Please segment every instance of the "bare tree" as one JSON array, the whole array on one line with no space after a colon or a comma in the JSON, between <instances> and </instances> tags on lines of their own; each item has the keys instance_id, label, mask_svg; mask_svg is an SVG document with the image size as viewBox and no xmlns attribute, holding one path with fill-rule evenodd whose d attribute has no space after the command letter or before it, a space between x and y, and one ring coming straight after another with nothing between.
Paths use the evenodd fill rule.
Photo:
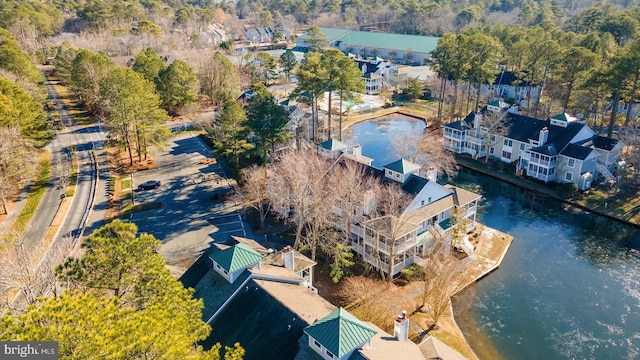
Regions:
<instances>
[{"instance_id":1,"label":"bare tree","mask_svg":"<svg viewBox=\"0 0 640 360\"><path fill-rule=\"evenodd\" d=\"M368 211L364 208L370 205L365 203L365 200L367 192L375 192L375 188L381 185L378 180L367 174L365 167L356 161L346 160L340 166L336 166L334 170L329 178L331 191L328 195L333 197L336 207L333 211L337 225L342 231L344 235L344 242L349 244L351 239L352 225L355 220L361 220Z\"/></svg>"},{"instance_id":2,"label":"bare tree","mask_svg":"<svg viewBox=\"0 0 640 360\"><path fill-rule=\"evenodd\" d=\"M620 129L619 136L620 140L626 145L623 151L622 156L632 170L632 172L629 177L633 185L637 187L640 183L640 119L636 118Z\"/></svg>"},{"instance_id":3,"label":"bare tree","mask_svg":"<svg viewBox=\"0 0 640 360\"><path fill-rule=\"evenodd\" d=\"M479 125L479 129L475 129L478 137L484 142L487 153L485 156L485 163L490 158L490 149L495 147L499 141L502 141L504 137L509 131L507 118L508 120L507 112L502 111L496 112L487 110L481 115L481 120Z\"/></svg>"},{"instance_id":4,"label":"bare tree","mask_svg":"<svg viewBox=\"0 0 640 360\"><path fill-rule=\"evenodd\" d=\"M241 195L244 206L252 208L258 212L260 221L260 229L264 228L264 223L269 210L269 200L267 196L267 178L265 177L267 173L264 169L255 165L247 169L243 170L243 174L244 182L242 186L239 190Z\"/></svg>"},{"instance_id":5,"label":"bare tree","mask_svg":"<svg viewBox=\"0 0 640 360\"><path fill-rule=\"evenodd\" d=\"M425 133L413 133L401 136L395 135L392 142L395 155L422 166L421 170L423 173L431 168L435 168L439 175L445 175L449 177L455 177L458 171L458 166L454 154L449 151L443 151L442 146L442 129L427 129Z\"/></svg>"},{"instance_id":6,"label":"bare tree","mask_svg":"<svg viewBox=\"0 0 640 360\"><path fill-rule=\"evenodd\" d=\"M436 250L432 252L428 259L428 265L424 268L425 276L422 297L423 306L427 304L429 313L432 319L430 330L434 329L442 316L449 309L451 298L456 292L460 290L461 285L457 279L458 275L462 273L463 268L462 263L456 259L448 259L444 256L443 251L449 251L450 249L445 248L440 251Z\"/></svg>"},{"instance_id":7,"label":"bare tree","mask_svg":"<svg viewBox=\"0 0 640 360\"><path fill-rule=\"evenodd\" d=\"M393 321L395 317L401 310L411 308L414 304L408 299L401 296L397 285L387 282L373 279L362 276L345 278L338 292L338 296L342 299L347 309L357 309L359 318L365 321L370 321L384 330L389 331L393 326Z\"/></svg>"},{"instance_id":8,"label":"bare tree","mask_svg":"<svg viewBox=\"0 0 640 360\"><path fill-rule=\"evenodd\" d=\"M411 197L396 184L392 183L387 183L381 187L376 196L377 201L376 208L376 212L379 216L362 223L363 226L372 230L374 234L375 254L380 277L384 280L391 281L393 277L393 268L398 254L396 254L396 244L402 241L411 231L416 225L411 222L411 214L404 214L404 211L411 201Z\"/></svg>"},{"instance_id":9,"label":"bare tree","mask_svg":"<svg viewBox=\"0 0 640 360\"><path fill-rule=\"evenodd\" d=\"M330 164L311 149L302 149L302 150L284 155L269 168L269 180L268 197L275 210L296 227L296 233L294 248L298 249L301 244L303 228L314 222L315 218L327 215L322 213L320 209L332 208L326 204L330 199L326 196L327 192L325 177L330 169Z\"/></svg>"},{"instance_id":10,"label":"bare tree","mask_svg":"<svg viewBox=\"0 0 640 360\"><path fill-rule=\"evenodd\" d=\"M36 303L39 297L50 295L57 296L59 289L58 280L55 267L63 262L72 252L73 246L71 241L64 239L48 248L36 247L27 245L21 236L13 235L14 245L3 256L2 261L3 265L0 269L0 286L2 290L2 303L5 308L20 312L26 311L27 306Z\"/></svg>"},{"instance_id":11,"label":"bare tree","mask_svg":"<svg viewBox=\"0 0 640 360\"><path fill-rule=\"evenodd\" d=\"M35 150L31 142L22 136L18 127L0 127L0 199L2 202L2 207L5 214L8 214L7 203L7 197L32 178L37 162L33 161Z\"/></svg>"}]
</instances>

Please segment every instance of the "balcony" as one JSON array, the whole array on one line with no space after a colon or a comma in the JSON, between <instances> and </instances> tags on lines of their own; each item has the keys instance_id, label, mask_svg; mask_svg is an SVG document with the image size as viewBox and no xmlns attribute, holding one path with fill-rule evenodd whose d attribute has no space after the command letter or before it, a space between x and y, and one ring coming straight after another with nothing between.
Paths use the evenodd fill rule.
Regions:
<instances>
[{"instance_id":1,"label":"balcony","mask_svg":"<svg viewBox=\"0 0 640 360\"><path fill-rule=\"evenodd\" d=\"M553 161L538 159L532 157L529 159L529 163L534 164L548 168L555 167L556 163L556 162L554 159Z\"/></svg>"},{"instance_id":2,"label":"balcony","mask_svg":"<svg viewBox=\"0 0 640 360\"><path fill-rule=\"evenodd\" d=\"M445 139L462 140L465 138L465 135L460 133L446 133L446 132L443 134Z\"/></svg>"}]
</instances>

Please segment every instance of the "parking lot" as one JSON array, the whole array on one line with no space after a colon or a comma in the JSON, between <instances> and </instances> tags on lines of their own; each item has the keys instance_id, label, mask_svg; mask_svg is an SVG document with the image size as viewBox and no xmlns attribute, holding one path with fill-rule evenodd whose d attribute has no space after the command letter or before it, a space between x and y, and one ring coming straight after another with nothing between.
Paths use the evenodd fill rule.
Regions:
<instances>
[{"instance_id":1,"label":"parking lot","mask_svg":"<svg viewBox=\"0 0 640 360\"><path fill-rule=\"evenodd\" d=\"M241 220L241 207L232 200L224 200L224 194L234 190L235 182L229 179L223 168L217 162L211 163L203 160L214 157L207 146L195 134L181 134L172 139L164 151L152 153L158 168L135 173L133 177L133 188L148 181L156 180L161 182L161 186L153 189L134 191L134 203L162 203L162 208L134 214L131 220L139 227L139 231L150 233L163 242L159 252L166 260L175 277L180 276L212 242L224 242L232 235L252 237L249 224Z\"/></svg>"}]
</instances>

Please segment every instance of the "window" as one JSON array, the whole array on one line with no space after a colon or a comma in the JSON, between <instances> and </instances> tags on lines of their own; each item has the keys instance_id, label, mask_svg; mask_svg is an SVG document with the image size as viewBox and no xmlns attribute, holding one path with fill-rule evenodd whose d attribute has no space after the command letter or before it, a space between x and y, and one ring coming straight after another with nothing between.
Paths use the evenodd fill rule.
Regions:
<instances>
[{"instance_id":1,"label":"window","mask_svg":"<svg viewBox=\"0 0 640 360\"><path fill-rule=\"evenodd\" d=\"M573 159L569 159L568 162L568 167L573 168L574 168L575 164L575 160Z\"/></svg>"},{"instance_id":2,"label":"window","mask_svg":"<svg viewBox=\"0 0 640 360\"><path fill-rule=\"evenodd\" d=\"M510 139L504 139L504 145L507 146L512 147L513 145L513 141Z\"/></svg>"},{"instance_id":3,"label":"window","mask_svg":"<svg viewBox=\"0 0 640 360\"><path fill-rule=\"evenodd\" d=\"M401 178L401 175L398 173L396 173L395 176L398 180L399 179Z\"/></svg>"},{"instance_id":4,"label":"window","mask_svg":"<svg viewBox=\"0 0 640 360\"><path fill-rule=\"evenodd\" d=\"M335 358L334 357L334 356L329 350L325 350L326 355L331 359Z\"/></svg>"},{"instance_id":5,"label":"window","mask_svg":"<svg viewBox=\"0 0 640 360\"><path fill-rule=\"evenodd\" d=\"M314 344L317 348L321 348L321 346L319 342L315 340L314 339Z\"/></svg>"},{"instance_id":6,"label":"window","mask_svg":"<svg viewBox=\"0 0 640 360\"><path fill-rule=\"evenodd\" d=\"M572 175L574 175L570 172L567 172L565 175L565 179L568 181L572 181Z\"/></svg>"},{"instance_id":7,"label":"window","mask_svg":"<svg viewBox=\"0 0 640 360\"><path fill-rule=\"evenodd\" d=\"M490 154L494 155L493 154L495 153L495 149L496 148L492 147L490 149Z\"/></svg>"},{"instance_id":8,"label":"window","mask_svg":"<svg viewBox=\"0 0 640 360\"><path fill-rule=\"evenodd\" d=\"M506 151L503 151L502 156L502 157L507 159L511 159L511 153Z\"/></svg>"},{"instance_id":9,"label":"window","mask_svg":"<svg viewBox=\"0 0 640 360\"><path fill-rule=\"evenodd\" d=\"M520 145L520 150L524 151L525 149L525 145L526 144L522 143Z\"/></svg>"}]
</instances>

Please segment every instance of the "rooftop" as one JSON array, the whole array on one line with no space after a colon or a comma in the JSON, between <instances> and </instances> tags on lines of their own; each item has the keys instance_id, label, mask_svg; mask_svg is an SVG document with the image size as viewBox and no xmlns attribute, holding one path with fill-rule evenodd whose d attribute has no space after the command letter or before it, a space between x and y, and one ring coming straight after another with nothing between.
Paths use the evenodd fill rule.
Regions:
<instances>
[{"instance_id":1,"label":"rooftop","mask_svg":"<svg viewBox=\"0 0 640 360\"><path fill-rule=\"evenodd\" d=\"M402 174L406 174L414 171L420 169L420 166L409 161L404 159L400 159L398 160L393 162L382 167L385 169L388 169Z\"/></svg>"},{"instance_id":2,"label":"rooftop","mask_svg":"<svg viewBox=\"0 0 640 360\"><path fill-rule=\"evenodd\" d=\"M340 43L356 46L365 46L370 48L389 49L394 49L400 51L412 51L415 53L430 53L436 48L439 37L412 35L387 33L383 32L368 32L337 28L321 27L320 29L325 35L329 44ZM300 40L304 41L308 38L307 34L300 36Z\"/></svg>"},{"instance_id":3,"label":"rooftop","mask_svg":"<svg viewBox=\"0 0 640 360\"><path fill-rule=\"evenodd\" d=\"M239 243L226 249L210 255L210 258L229 272L234 272L243 269L264 259L264 256L257 252L248 245L244 243Z\"/></svg>"},{"instance_id":4,"label":"rooftop","mask_svg":"<svg viewBox=\"0 0 640 360\"><path fill-rule=\"evenodd\" d=\"M321 344L332 353L340 358L355 349L361 346L378 333L366 325L358 319L342 308L338 308L322 319L307 327L304 331L311 337Z\"/></svg>"},{"instance_id":5,"label":"rooftop","mask_svg":"<svg viewBox=\"0 0 640 360\"><path fill-rule=\"evenodd\" d=\"M346 150L348 146L344 143L336 139L332 138L321 143L318 146L324 149L331 151L339 151Z\"/></svg>"}]
</instances>

